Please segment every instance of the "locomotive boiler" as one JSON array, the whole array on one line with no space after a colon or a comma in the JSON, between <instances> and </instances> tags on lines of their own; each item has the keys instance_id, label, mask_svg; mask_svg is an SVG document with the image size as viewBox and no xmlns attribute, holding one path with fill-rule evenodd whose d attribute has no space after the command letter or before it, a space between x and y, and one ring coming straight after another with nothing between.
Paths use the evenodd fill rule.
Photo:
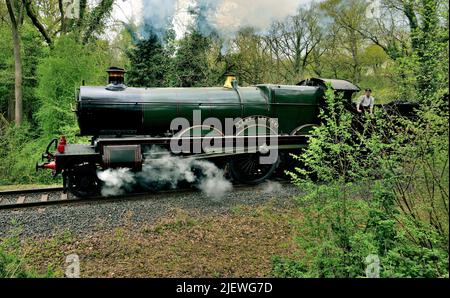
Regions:
<instances>
[{"instance_id":1,"label":"locomotive boiler","mask_svg":"<svg viewBox=\"0 0 450 298\"><path fill-rule=\"evenodd\" d=\"M223 150L180 151L175 153L192 158L201 158L212 160L229 169L231 178L242 183L253 184L261 182L270 177L281 163L279 158L271 164L263 164L259 162L262 155L267 155L272 150L282 151L298 149L306 145L309 132L318 122L319 108L324 102L324 93L328 84L337 92L342 93L342 98L350 105L353 93L360 91L358 86L344 80L311 79L303 81L296 85L285 85L263 84L250 87L239 87L234 76L228 75L224 87L200 88L132 88L124 84L124 70L112 66L108 71L108 86L81 86L77 94L76 113L81 136L91 136L91 144L69 144L65 138L55 139L49 144L42 158L47 162L37 165L37 169L52 169L55 175L62 174L65 187L78 196L89 196L97 193L101 184L95 175L99 169L118 168L129 168L139 172L144 161L148 161L145 155L154 145L169 149L174 140L189 143L193 147L195 142L210 141L222 144ZM184 119L185 127L172 126L174 119ZM267 135L275 137L277 141L275 145L267 141ZM196 122L195 115L199 115L203 121ZM231 130L226 129L232 119L233 126ZM227 143L233 150L226 150ZM204 119L216 119L211 122ZM56 152L51 152L55 146Z\"/></svg>"},{"instance_id":2,"label":"locomotive boiler","mask_svg":"<svg viewBox=\"0 0 450 298\"><path fill-rule=\"evenodd\" d=\"M120 81L113 81L109 87L80 87L76 110L81 136L122 135L143 135L158 136L171 135L170 124L173 119L180 117L187 119L192 123L193 110L200 111L203 119L212 117L222 120L229 118L235 119L239 118L244 119L255 115L270 118L278 118L280 134L288 134L301 125L316 123L319 102L323 94L323 90L317 87L309 86L260 85L244 88L233 85L234 77L230 76L224 88L135 88L127 87ZM355 86L354 91L358 90Z\"/></svg>"}]
</instances>

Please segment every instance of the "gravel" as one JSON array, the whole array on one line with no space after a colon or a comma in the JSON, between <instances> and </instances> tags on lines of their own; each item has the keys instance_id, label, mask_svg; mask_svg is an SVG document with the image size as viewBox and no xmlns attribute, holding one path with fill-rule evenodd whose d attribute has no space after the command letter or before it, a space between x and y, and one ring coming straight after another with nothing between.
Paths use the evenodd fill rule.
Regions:
<instances>
[{"instance_id":1,"label":"gravel","mask_svg":"<svg viewBox=\"0 0 450 298\"><path fill-rule=\"evenodd\" d=\"M262 205L269 202L280 207L288 207L293 206L293 197L300 194L299 189L289 184L280 184L276 182L272 182L255 187L236 188L220 201L212 201L200 192L153 194L127 199L98 201L50 206L43 208L38 207L18 210L0 210L0 237L6 237L11 229L20 228L24 237L33 236L44 237L53 235L65 231L70 231L74 236L84 235L98 231L109 230L126 225L130 225L136 229L148 224L153 224L157 220L166 216L175 209L182 209L192 214L197 214L215 216L228 213L233 207L241 205L252 206Z\"/></svg>"}]
</instances>

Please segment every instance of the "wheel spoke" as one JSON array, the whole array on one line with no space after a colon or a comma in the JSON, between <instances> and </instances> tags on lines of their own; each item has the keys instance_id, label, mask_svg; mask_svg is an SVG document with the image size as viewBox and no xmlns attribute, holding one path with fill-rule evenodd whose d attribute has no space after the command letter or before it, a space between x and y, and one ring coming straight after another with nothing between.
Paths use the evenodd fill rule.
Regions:
<instances>
[{"instance_id":1,"label":"wheel spoke","mask_svg":"<svg viewBox=\"0 0 450 298\"><path fill-rule=\"evenodd\" d=\"M270 177L275 171L279 163L275 163L270 165L263 165L259 163L260 154L247 154L242 156L236 157L230 161L230 167L231 173L234 179L242 183L251 184L256 184L261 182Z\"/></svg>"}]
</instances>

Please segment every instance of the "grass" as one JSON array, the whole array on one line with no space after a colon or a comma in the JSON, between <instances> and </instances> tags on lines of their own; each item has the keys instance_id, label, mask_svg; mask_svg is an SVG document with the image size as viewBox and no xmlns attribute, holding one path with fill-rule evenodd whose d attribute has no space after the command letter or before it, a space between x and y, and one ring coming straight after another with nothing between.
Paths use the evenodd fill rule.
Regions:
<instances>
[{"instance_id":1,"label":"grass","mask_svg":"<svg viewBox=\"0 0 450 298\"><path fill-rule=\"evenodd\" d=\"M80 256L82 277L270 277L272 270L272 256L277 255L292 255L296 250L294 239L296 227L290 219L299 212L297 208L278 208L270 205L256 208L240 206L235 209L239 212L217 215L208 215L190 214L180 209L173 209L168 216L159 220L155 224L136 227L126 221L122 227L77 238L67 233L63 233L55 237L43 239L26 239L22 246L28 253L27 265L35 268L39 272L45 272L54 267L55 276L63 276L65 257L74 253Z\"/></svg>"},{"instance_id":2,"label":"grass","mask_svg":"<svg viewBox=\"0 0 450 298\"><path fill-rule=\"evenodd\" d=\"M23 190L37 188L44 188L59 187L62 185L54 184L49 185L47 184L21 184L17 185L0 185L0 191L19 190Z\"/></svg>"}]
</instances>

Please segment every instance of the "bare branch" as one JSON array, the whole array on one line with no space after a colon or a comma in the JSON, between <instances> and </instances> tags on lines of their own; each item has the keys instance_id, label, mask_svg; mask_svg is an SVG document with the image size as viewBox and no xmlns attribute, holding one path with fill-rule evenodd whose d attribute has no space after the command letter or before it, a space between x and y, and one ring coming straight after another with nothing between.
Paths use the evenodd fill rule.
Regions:
<instances>
[{"instance_id":1,"label":"bare branch","mask_svg":"<svg viewBox=\"0 0 450 298\"><path fill-rule=\"evenodd\" d=\"M31 5L31 0L24 0L25 8L28 16L31 20L33 24L38 30L41 34L47 43L48 45L52 46L52 40L46 30L42 24L38 19Z\"/></svg>"}]
</instances>

